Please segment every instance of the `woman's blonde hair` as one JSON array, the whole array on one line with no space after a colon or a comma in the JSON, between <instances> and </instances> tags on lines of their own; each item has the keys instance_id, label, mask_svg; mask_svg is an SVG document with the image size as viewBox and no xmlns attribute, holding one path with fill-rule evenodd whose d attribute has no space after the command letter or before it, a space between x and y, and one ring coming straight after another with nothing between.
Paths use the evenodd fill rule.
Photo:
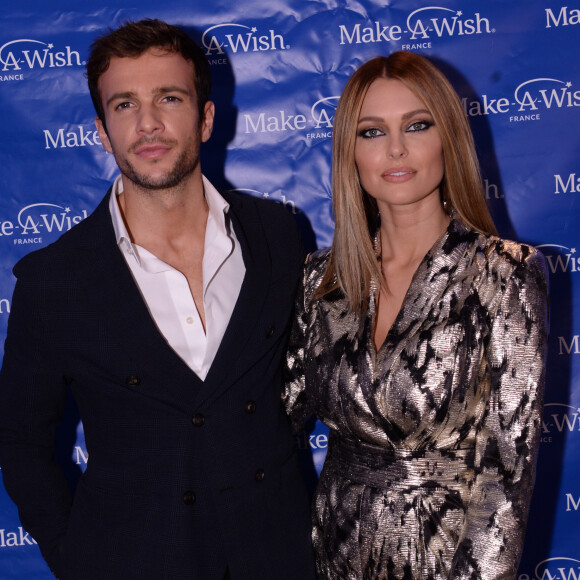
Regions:
<instances>
[{"instance_id":1,"label":"woman's blonde hair","mask_svg":"<svg viewBox=\"0 0 580 580\"><path fill-rule=\"evenodd\" d=\"M340 287L349 301L351 310L361 313L366 310L371 279L381 279L372 237L379 219L376 201L362 189L355 161L355 148L358 121L364 98L371 84L378 78L398 79L423 102L433 118L441 138L444 160L444 176L440 188L443 203L452 208L466 224L485 234L497 234L487 206L473 138L466 114L456 92L441 71L427 59L415 53L398 51L387 57L377 57L363 64L348 80L337 106L333 129L332 182L332 197L335 228L330 258L321 284L312 299L319 298Z\"/></svg>"}]
</instances>

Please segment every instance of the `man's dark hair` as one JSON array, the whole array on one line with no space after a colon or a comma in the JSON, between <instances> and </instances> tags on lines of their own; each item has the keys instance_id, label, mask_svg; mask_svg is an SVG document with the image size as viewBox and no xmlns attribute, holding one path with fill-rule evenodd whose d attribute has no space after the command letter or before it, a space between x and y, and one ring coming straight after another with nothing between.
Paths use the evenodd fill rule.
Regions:
<instances>
[{"instance_id":1,"label":"man's dark hair","mask_svg":"<svg viewBox=\"0 0 580 580\"><path fill-rule=\"evenodd\" d=\"M156 19L146 19L136 22L128 22L117 29L113 30L97 39L92 43L89 57L86 68L86 73L90 93L97 115L106 129L104 109L98 89L98 81L102 74L106 72L110 64L111 58L138 57L151 48L158 48L167 52L180 54L184 59L193 64L194 72L194 80L200 117L203 118L205 104L209 99L211 88L211 74L208 62L200 47L180 28Z\"/></svg>"}]
</instances>

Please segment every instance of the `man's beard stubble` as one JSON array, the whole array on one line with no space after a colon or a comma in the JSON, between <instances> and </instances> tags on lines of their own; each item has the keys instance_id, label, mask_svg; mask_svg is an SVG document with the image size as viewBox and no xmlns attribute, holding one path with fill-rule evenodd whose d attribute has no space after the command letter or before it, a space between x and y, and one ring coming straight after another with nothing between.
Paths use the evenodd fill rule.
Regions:
<instances>
[{"instance_id":1,"label":"man's beard stubble","mask_svg":"<svg viewBox=\"0 0 580 580\"><path fill-rule=\"evenodd\" d=\"M180 185L186 178L190 176L199 164L199 144L197 147L189 140L173 166L167 173L159 177L155 178L145 174L139 173L127 158L113 151L116 162L122 174L138 187L147 190L161 190L174 188ZM157 139L147 140L143 139L131 146L129 152L133 152L146 143L160 143L172 146L176 143L171 140Z\"/></svg>"}]
</instances>

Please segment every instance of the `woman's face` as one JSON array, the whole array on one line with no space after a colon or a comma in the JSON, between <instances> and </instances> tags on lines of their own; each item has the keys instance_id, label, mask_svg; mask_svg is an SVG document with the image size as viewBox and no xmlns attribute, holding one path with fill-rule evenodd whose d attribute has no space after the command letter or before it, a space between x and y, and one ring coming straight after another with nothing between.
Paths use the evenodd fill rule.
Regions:
<instances>
[{"instance_id":1,"label":"woman's face","mask_svg":"<svg viewBox=\"0 0 580 580\"><path fill-rule=\"evenodd\" d=\"M444 173L443 151L440 135L433 118L422 101L399 80L380 78L372 83L364 99L358 123L355 150L355 160L363 189L377 201L380 211L383 206L407 206L410 210L425 203L439 202L439 189Z\"/></svg>"}]
</instances>

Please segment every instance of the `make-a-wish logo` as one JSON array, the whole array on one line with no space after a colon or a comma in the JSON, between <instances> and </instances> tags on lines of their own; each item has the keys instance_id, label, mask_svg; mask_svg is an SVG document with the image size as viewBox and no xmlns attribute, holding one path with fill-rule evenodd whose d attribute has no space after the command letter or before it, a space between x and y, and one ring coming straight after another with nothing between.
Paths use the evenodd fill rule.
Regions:
<instances>
[{"instance_id":1,"label":"make-a-wish logo","mask_svg":"<svg viewBox=\"0 0 580 580\"><path fill-rule=\"evenodd\" d=\"M0 298L0 315L7 314L11 313L10 312L11 304L9 299L7 298Z\"/></svg>"},{"instance_id":2,"label":"make-a-wish logo","mask_svg":"<svg viewBox=\"0 0 580 580\"><path fill-rule=\"evenodd\" d=\"M270 29L264 33L260 33L256 27L233 23L226 23L213 26L207 29L203 32L201 42L207 57L221 56L225 54L225 49L232 53L252 53L283 50L289 49L282 34L277 33L274 29Z\"/></svg>"},{"instance_id":3,"label":"make-a-wish logo","mask_svg":"<svg viewBox=\"0 0 580 580\"><path fill-rule=\"evenodd\" d=\"M248 188L237 188L228 191L232 192L236 192L263 198L270 199L282 205L294 214L300 213L300 210L296 208L295 202L286 197L284 193L280 192L276 192L272 193L268 192L260 191Z\"/></svg>"},{"instance_id":4,"label":"make-a-wish logo","mask_svg":"<svg viewBox=\"0 0 580 580\"><path fill-rule=\"evenodd\" d=\"M573 335L572 337L558 336L558 356L572 355L576 355L580 354L579 335Z\"/></svg>"},{"instance_id":5,"label":"make-a-wish logo","mask_svg":"<svg viewBox=\"0 0 580 580\"><path fill-rule=\"evenodd\" d=\"M555 194L564 193L580 193L580 176L577 177L576 173L571 173L567 176L559 174L554 174L555 184Z\"/></svg>"},{"instance_id":6,"label":"make-a-wish logo","mask_svg":"<svg viewBox=\"0 0 580 580\"><path fill-rule=\"evenodd\" d=\"M518 111L535 111L541 108L550 109L553 107L557 108L568 107L576 107L580 106L580 91L571 91L572 83L569 81L565 81L553 78L534 78L520 84L514 91L514 99L518 106Z\"/></svg>"},{"instance_id":7,"label":"make-a-wish logo","mask_svg":"<svg viewBox=\"0 0 580 580\"><path fill-rule=\"evenodd\" d=\"M466 18L461 10L455 11L446 7L436 6L428 6L416 10L408 15L406 23L407 29L411 34L410 40L421 39L429 39L434 34L439 38L446 36L450 37L459 36L489 34L495 32L495 29L491 27L489 19L483 17L477 12L471 17Z\"/></svg>"},{"instance_id":8,"label":"make-a-wish logo","mask_svg":"<svg viewBox=\"0 0 580 580\"><path fill-rule=\"evenodd\" d=\"M521 82L515 89L512 97L493 97L483 93L480 99L461 98L467 115L472 117L499 114L509 115L509 122L534 121L540 120L540 114L548 110L580 107L580 91L573 90L571 82L554 78L540 77Z\"/></svg>"},{"instance_id":9,"label":"make-a-wish logo","mask_svg":"<svg viewBox=\"0 0 580 580\"><path fill-rule=\"evenodd\" d=\"M39 40L29 39L15 39L0 46L0 72L5 73L17 73L23 71L39 69L48 69L68 67L82 67L85 63L81 60L80 53L69 46L58 49L51 43L47 43Z\"/></svg>"},{"instance_id":10,"label":"make-a-wish logo","mask_svg":"<svg viewBox=\"0 0 580 580\"><path fill-rule=\"evenodd\" d=\"M576 497L571 493L566 493L565 498L566 496L566 507L565 511L580 511L580 496Z\"/></svg>"},{"instance_id":11,"label":"make-a-wish logo","mask_svg":"<svg viewBox=\"0 0 580 580\"><path fill-rule=\"evenodd\" d=\"M79 465L83 471L87 467L89 455L85 448L77 444L74 449L73 455L73 459L76 465Z\"/></svg>"},{"instance_id":12,"label":"make-a-wish logo","mask_svg":"<svg viewBox=\"0 0 580 580\"><path fill-rule=\"evenodd\" d=\"M0 548L6 548L28 546L36 545L37 542L20 526L17 531L12 531L5 529L0 529Z\"/></svg>"},{"instance_id":13,"label":"make-a-wish logo","mask_svg":"<svg viewBox=\"0 0 580 580\"><path fill-rule=\"evenodd\" d=\"M580 422L579 417L580 409L564 403L546 403L544 406L544 414L542 424L541 443L552 443L552 437L563 435L561 433L574 433L580 431Z\"/></svg>"},{"instance_id":14,"label":"make-a-wish logo","mask_svg":"<svg viewBox=\"0 0 580 580\"><path fill-rule=\"evenodd\" d=\"M35 203L26 206L19 211L15 221L7 220L0 221L0 238L7 237L11 238L14 245L41 244L48 241L52 241L55 237L69 230L88 216L88 211L83 209L79 212L73 212L69 206L63 206L51 203Z\"/></svg>"},{"instance_id":15,"label":"make-a-wish logo","mask_svg":"<svg viewBox=\"0 0 580 580\"><path fill-rule=\"evenodd\" d=\"M535 569L535 576L536 580L580 580L580 560L574 558L564 557L554 557L542 561L538 563Z\"/></svg>"},{"instance_id":16,"label":"make-a-wish logo","mask_svg":"<svg viewBox=\"0 0 580 580\"><path fill-rule=\"evenodd\" d=\"M411 50L418 48L431 48L430 44L425 46L425 41L446 37L467 36L489 34L496 32L487 18L478 13L466 17L461 10L456 11L442 6L427 6L414 11L407 16L405 26L390 24L386 25L379 20L372 22L365 26L360 23L354 24L350 28L345 25L339 25L340 39L340 44L367 44L389 42L420 43L416 45L410 44L403 44L402 49Z\"/></svg>"},{"instance_id":17,"label":"make-a-wish logo","mask_svg":"<svg viewBox=\"0 0 580 580\"><path fill-rule=\"evenodd\" d=\"M72 148L89 146L100 146L101 142L97 130L92 126L89 127L77 124L76 128L61 128L52 131L48 129L43 130L45 146L45 149Z\"/></svg>"},{"instance_id":18,"label":"make-a-wish logo","mask_svg":"<svg viewBox=\"0 0 580 580\"><path fill-rule=\"evenodd\" d=\"M570 9L566 6L562 6L557 14L550 8L545 8L546 18L546 28L565 26L580 24L580 9Z\"/></svg>"},{"instance_id":19,"label":"make-a-wish logo","mask_svg":"<svg viewBox=\"0 0 580 580\"><path fill-rule=\"evenodd\" d=\"M335 113L339 96L321 98L310 107L309 115L294 112L290 113L283 109L273 112L261 112L253 114L245 113L243 117L245 133L281 133L306 131L306 139L320 139L331 138Z\"/></svg>"},{"instance_id":20,"label":"make-a-wish logo","mask_svg":"<svg viewBox=\"0 0 580 580\"><path fill-rule=\"evenodd\" d=\"M565 273L569 272L573 273L580 272L580 264L576 255L576 248L557 244L542 244L535 247L539 249L546 259L549 269L552 274Z\"/></svg>"}]
</instances>

